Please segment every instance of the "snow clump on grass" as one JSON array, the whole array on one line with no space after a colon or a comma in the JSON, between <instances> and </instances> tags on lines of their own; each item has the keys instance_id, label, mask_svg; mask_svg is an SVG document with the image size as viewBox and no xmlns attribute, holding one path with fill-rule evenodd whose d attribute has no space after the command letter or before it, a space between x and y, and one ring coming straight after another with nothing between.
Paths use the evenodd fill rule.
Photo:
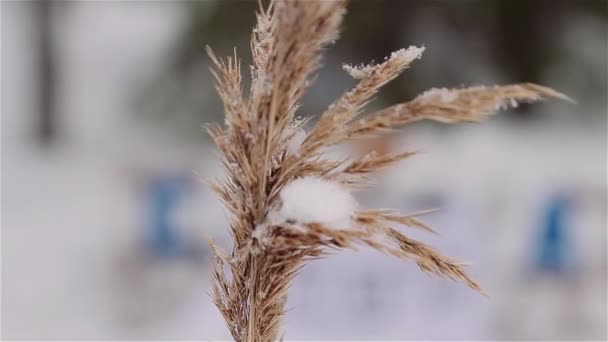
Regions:
<instances>
[{"instance_id":1,"label":"snow clump on grass","mask_svg":"<svg viewBox=\"0 0 608 342\"><path fill-rule=\"evenodd\" d=\"M272 224L285 223L322 223L338 229L342 228L345 229L349 228L351 220L357 208L357 202L351 193L343 186L336 182L312 176L297 178L284 187L280 193L280 207L273 214L271 218Z\"/></svg>"}]
</instances>

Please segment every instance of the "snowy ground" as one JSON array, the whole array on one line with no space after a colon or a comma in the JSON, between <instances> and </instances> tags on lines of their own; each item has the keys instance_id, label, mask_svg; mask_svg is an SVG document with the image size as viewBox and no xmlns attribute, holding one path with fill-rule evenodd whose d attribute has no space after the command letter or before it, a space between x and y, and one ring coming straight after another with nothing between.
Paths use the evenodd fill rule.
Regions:
<instances>
[{"instance_id":1,"label":"snowy ground","mask_svg":"<svg viewBox=\"0 0 608 342\"><path fill-rule=\"evenodd\" d=\"M129 90L147 68L156 68L163 63L160 57L179 28L180 13L168 4L138 7L135 3L105 5L77 3L59 27L66 35L62 43L66 64L63 90L67 95L60 106L68 131L60 149L47 154L28 143L29 91L33 81L28 65L28 21L22 5L2 5L2 339L108 340L113 339L229 339L221 318L208 298L208 260L148 258L141 246L143 219L141 199L142 183L153 174L196 171L206 177L220 174L211 149L139 128L129 113ZM423 275L412 262L406 264L372 252L344 253L309 265L292 288L285 330L285 339L422 339L426 340L549 339L606 339L606 127L535 123L526 126L496 121L487 124L453 128L448 135L424 124L406 131L406 139L393 141L396 148L422 149L427 152L382 175L377 191L361 193L359 199L364 205L396 208L405 212L439 206L442 210L426 219L441 236L411 233L448 254L472 262L471 273L479 279L490 297L479 296L462 285ZM526 269L542 209L551 193L564 190L575 194L578 203L570 222L583 268L574 282L528 275ZM189 232L190 238L203 244L206 236L224 237L225 217L217 200L201 185L197 185L175 219Z\"/></svg>"}]
</instances>

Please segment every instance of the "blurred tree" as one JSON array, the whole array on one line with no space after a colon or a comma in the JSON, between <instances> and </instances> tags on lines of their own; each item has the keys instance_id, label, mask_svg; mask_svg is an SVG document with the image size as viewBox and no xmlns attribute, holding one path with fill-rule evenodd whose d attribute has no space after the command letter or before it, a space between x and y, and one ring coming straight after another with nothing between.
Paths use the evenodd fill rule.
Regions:
<instances>
[{"instance_id":1,"label":"blurred tree","mask_svg":"<svg viewBox=\"0 0 608 342\"><path fill-rule=\"evenodd\" d=\"M431 73L421 74L414 67L407 75L407 82L391 82L378 100L393 103L410 97L430 86L453 86L492 82L540 82L546 68L560 58L558 33L563 31L573 14L589 14L605 22L608 17L608 2L604 0L411 0L352 0L346 18L342 37L327 59L348 62L355 61L366 63L372 60L379 61L391 52L410 43L434 44L423 61ZM176 45L174 63L166 72L174 81L188 89L194 75L204 77L203 81L195 83L200 90L195 94L201 98L200 84L210 83L210 77L206 70L203 76L198 72L209 65L202 47L207 44L212 45L219 55L230 54L235 43L246 73L249 62L249 29L256 19L252 14L258 5L258 1L232 0L183 2L189 18L181 40ZM205 110L194 113L196 122L207 122L221 118L221 107L216 97L205 97ZM186 98L191 92L179 91L168 97L165 105L153 107L162 108L160 115L174 115L173 106L191 102ZM496 75L488 74L490 79L474 79L471 70L480 66L462 64L475 64L479 60L470 60L470 56L482 56ZM320 93L315 99L316 104L304 103L302 113L314 113L322 109L324 93ZM437 41L424 41L420 34L435 29ZM517 116L528 117L533 114L524 107L513 111ZM318 83L335 81L321 76ZM425 21L424 15L432 13L432 21ZM488 68L480 70L488 73Z\"/></svg>"},{"instance_id":2,"label":"blurred tree","mask_svg":"<svg viewBox=\"0 0 608 342\"><path fill-rule=\"evenodd\" d=\"M39 75L38 90L38 117L35 123L35 132L36 140L43 146L50 146L55 140L57 133L56 90L56 71L55 52L53 40L53 15L52 11L53 1L40 0L33 3L37 25L36 36L37 51L37 66Z\"/></svg>"}]
</instances>

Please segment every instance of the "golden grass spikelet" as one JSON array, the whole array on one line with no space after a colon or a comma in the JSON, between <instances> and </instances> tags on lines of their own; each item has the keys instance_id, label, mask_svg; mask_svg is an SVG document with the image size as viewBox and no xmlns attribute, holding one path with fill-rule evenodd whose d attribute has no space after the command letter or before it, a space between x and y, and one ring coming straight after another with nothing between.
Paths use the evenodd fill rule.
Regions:
<instances>
[{"instance_id":1,"label":"golden grass spikelet","mask_svg":"<svg viewBox=\"0 0 608 342\"><path fill-rule=\"evenodd\" d=\"M350 139L371 136L402 125L425 119L446 123L465 122L478 122L484 119L489 115L499 110L517 106L520 102L533 102L553 98L558 98L571 101L568 97L549 88L530 83L489 87L481 86L457 89L432 89L420 95L411 101L390 107L372 114L355 122L348 126L344 139Z\"/></svg>"},{"instance_id":2,"label":"golden grass spikelet","mask_svg":"<svg viewBox=\"0 0 608 342\"><path fill-rule=\"evenodd\" d=\"M434 234L438 233L427 225L417 219L416 217L428 214L437 211L437 209L433 209L421 211L404 215L399 214L392 210L380 209L373 209L371 210L362 210L357 212L355 217L356 221L364 226L371 227L380 225L381 226L393 223L401 224L406 226L418 228Z\"/></svg>"},{"instance_id":3,"label":"golden grass spikelet","mask_svg":"<svg viewBox=\"0 0 608 342\"><path fill-rule=\"evenodd\" d=\"M303 147L305 156L313 154L320 148L336 143L336 140L340 135L334 133L335 130L341 130L342 126L354 118L381 87L396 77L412 63L416 59L420 57L425 48L411 47L407 49L402 49L392 53L383 63L375 65L371 64L364 67L357 68L349 66L344 67L347 72L360 81L353 89L346 93L334 103L322 114L317 123L305 141Z\"/></svg>"},{"instance_id":4,"label":"golden grass spikelet","mask_svg":"<svg viewBox=\"0 0 608 342\"><path fill-rule=\"evenodd\" d=\"M369 174L387 167L400 161L410 157L418 153L419 152L409 152L409 151L398 153L389 152L387 153L379 154L375 151L372 151L347 165L343 170L330 174L329 178L355 188L370 185Z\"/></svg>"},{"instance_id":5,"label":"golden grass spikelet","mask_svg":"<svg viewBox=\"0 0 608 342\"><path fill-rule=\"evenodd\" d=\"M212 297L235 341L273 341L279 339L288 289L297 273L306 263L343 248L354 249L365 246L395 257L414 260L422 271L461 281L479 292L480 286L466 274L463 264L446 257L397 230L395 226L406 226L434 232L417 217L431 211L402 215L390 210L357 208L349 188L365 185L375 172L411 156L416 152L378 154L374 152L352 161L331 159L323 154L325 148L347 140L377 134L418 120L427 119L446 123L479 121L499 109L513 106L520 102L532 102L549 98L568 98L552 89L533 84L453 89L432 89L409 101L360 117L365 106L383 85L396 77L422 55L423 48L413 47L396 51L380 63L356 67L344 66L345 70L358 81L354 88L345 93L324 111L309 133L304 130L304 122L293 119L299 103L320 65L322 48L335 40L345 11L346 1L275 0L259 10L251 39L251 87L247 96L243 94L240 62L235 51L232 57L220 59L208 48L219 95L224 105L225 125L209 124L208 131L218 148L226 175L223 179L209 183L230 213L230 229L233 245L230 251L223 251L211 243L216 262L212 272Z\"/></svg>"}]
</instances>

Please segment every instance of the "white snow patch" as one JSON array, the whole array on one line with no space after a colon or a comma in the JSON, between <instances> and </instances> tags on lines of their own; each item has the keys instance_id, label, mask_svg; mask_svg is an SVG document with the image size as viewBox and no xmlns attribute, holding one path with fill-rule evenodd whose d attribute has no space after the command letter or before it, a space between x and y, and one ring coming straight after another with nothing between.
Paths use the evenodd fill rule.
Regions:
<instances>
[{"instance_id":1,"label":"white snow patch","mask_svg":"<svg viewBox=\"0 0 608 342\"><path fill-rule=\"evenodd\" d=\"M282 190L280 194L281 205L277 210L269 214L268 219L272 224L277 224L294 221L296 223L322 223L334 228L349 228L351 223L351 219L357 207L357 202L349 191L340 184L332 181L325 180L319 177L309 176L294 180L286 185Z\"/></svg>"},{"instance_id":2,"label":"white snow patch","mask_svg":"<svg viewBox=\"0 0 608 342\"><path fill-rule=\"evenodd\" d=\"M410 46L407 49L403 48L399 50L392 52L390 56L385 58L385 62L382 64L374 64L372 63L365 65L354 66L346 64L343 65L343 70L345 70L349 75L355 79L361 79L370 76L373 72L386 63L390 62L394 62L396 60L400 60L400 64L406 66L414 60L420 58L425 48L423 47Z\"/></svg>"},{"instance_id":3,"label":"white snow patch","mask_svg":"<svg viewBox=\"0 0 608 342\"><path fill-rule=\"evenodd\" d=\"M355 79L361 79L368 76L376 69L377 65L372 64L364 65L362 64L358 66L353 66L348 64L344 64L342 67L349 75Z\"/></svg>"},{"instance_id":4,"label":"white snow patch","mask_svg":"<svg viewBox=\"0 0 608 342\"><path fill-rule=\"evenodd\" d=\"M392 59L401 58L407 61L408 61L408 63L416 59L420 59L425 49L425 47L421 47L411 46L406 49L403 48L399 50L392 52L390 58L388 59Z\"/></svg>"},{"instance_id":5,"label":"white snow patch","mask_svg":"<svg viewBox=\"0 0 608 342\"><path fill-rule=\"evenodd\" d=\"M424 92L421 96L421 98L434 101L438 100L444 103L450 103L454 101L458 98L458 92L450 89L444 88L434 88Z\"/></svg>"}]
</instances>

